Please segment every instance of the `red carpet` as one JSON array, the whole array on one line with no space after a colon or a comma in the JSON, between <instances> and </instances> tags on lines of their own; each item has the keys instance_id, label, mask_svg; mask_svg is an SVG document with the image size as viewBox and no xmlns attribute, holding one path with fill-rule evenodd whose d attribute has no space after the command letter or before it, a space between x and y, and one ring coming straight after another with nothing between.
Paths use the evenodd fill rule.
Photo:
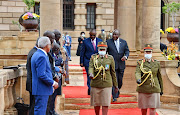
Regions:
<instances>
[{"instance_id":1,"label":"red carpet","mask_svg":"<svg viewBox=\"0 0 180 115\"><path fill-rule=\"evenodd\" d=\"M63 93L65 94L65 98L89 98L91 97L87 95L87 89L88 91L87 83L87 79L86 72L84 68L82 68L83 72L84 82L84 86L69 86L63 87ZM129 108L127 109L110 109L108 113L108 115L141 115L141 110L137 108ZM90 110L80 110L80 111L79 115L95 115L95 113L93 109L88 109ZM116 102L114 103L110 103L113 104L117 104L134 103L138 103L136 102ZM76 105L91 105L88 103L76 103ZM131 97L131 95L120 95L120 97ZM80 66L78 65L68 65L71 66ZM100 112L100 115L102 115L102 112ZM149 113L147 114L149 115ZM158 115L157 113L156 115Z\"/></svg>"},{"instance_id":2,"label":"red carpet","mask_svg":"<svg viewBox=\"0 0 180 115\"><path fill-rule=\"evenodd\" d=\"M65 94L65 98L90 98L89 94L88 96L87 93L88 89L87 84L87 76L84 68L82 68L83 70L84 84L84 86L69 86L63 87L63 94ZM120 97L132 97L129 95L120 95ZM74 66L73 64L72 66Z\"/></svg>"},{"instance_id":3,"label":"red carpet","mask_svg":"<svg viewBox=\"0 0 180 115\"><path fill-rule=\"evenodd\" d=\"M141 115L141 110L137 108L131 108L129 109L110 109L108 113L108 115ZM95 114L94 110L90 109L91 110L80 110L80 111L79 115L95 115ZM100 115L102 115L102 111L101 109ZM150 113L146 114L149 115L149 114ZM156 115L158 115L157 112Z\"/></svg>"},{"instance_id":4,"label":"red carpet","mask_svg":"<svg viewBox=\"0 0 180 115\"><path fill-rule=\"evenodd\" d=\"M134 103L138 103L136 102L111 102L111 104L121 104ZM90 105L90 103L73 103L76 105Z\"/></svg>"}]
</instances>

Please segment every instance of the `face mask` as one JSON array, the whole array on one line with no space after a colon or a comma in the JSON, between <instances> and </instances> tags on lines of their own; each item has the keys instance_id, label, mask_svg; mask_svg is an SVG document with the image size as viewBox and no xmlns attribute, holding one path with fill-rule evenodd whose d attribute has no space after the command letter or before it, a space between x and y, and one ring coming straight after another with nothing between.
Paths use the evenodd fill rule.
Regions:
<instances>
[{"instance_id":1,"label":"face mask","mask_svg":"<svg viewBox=\"0 0 180 115\"><path fill-rule=\"evenodd\" d=\"M110 33L111 36L114 34Z\"/></svg>"},{"instance_id":2,"label":"face mask","mask_svg":"<svg viewBox=\"0 0 180 115\"><path fill-rule=\"evenodd\" d=\"M67 35L65 36L70 36L68 35Z\"/></svg>"},{"instance_id":3,"label":"face mask","mask_svg":"<svg viewBox=\"0 0 180 115\"><path fill-rule=\"evenodd\" d=\"M147 59L151 59L152 55L153 54L146 54L143 56Z\"/></svg>"},{"instance_id":4,"label":"face mask","mask_svg":"<svg viewBox=\"0 0 180 115\"><path fill-rule=\"evenodd\" d=\"M85 34L80 35L83 37L85 37Z\"/></svg>"},{"instance_id":5,"label":"face mask","mask_svg":"<svg viewBox=\"0 0 180 115\"><path fill-rule=\"evenodd\" d=\"M106 53L106 51L100 51L98 52L100 56L104 56Z\"/></svg>"},{"instance_id":6,"label":"face mask","mask_svg":"<svg viewBox=\"0 0 180 115\"><path fill-rule=\"evenodd\" d=\"M105 32L106 31L102 31L103 35Z\"/></svg>"}]
</instances>

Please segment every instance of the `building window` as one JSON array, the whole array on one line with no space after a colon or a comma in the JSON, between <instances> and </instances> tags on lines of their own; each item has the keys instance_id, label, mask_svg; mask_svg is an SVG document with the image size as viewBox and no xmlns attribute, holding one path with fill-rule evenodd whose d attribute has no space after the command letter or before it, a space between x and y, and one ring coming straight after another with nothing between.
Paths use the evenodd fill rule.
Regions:
<instances>
[{"instance_id":1,"label":"building window","mask_svg":"<svg viewBox=\"0 0 180 115\"><path fill-rule=\"evenodd\" d=\"M74 29L74 0L63 0L63 29Z\"/></svg>"},{"instance_id":2,"label":"building window","mask_svg":"<svg viewBox=\"0 0 180 115\"><path fill-rule=\"evenodd\" d=\"M96 22L95 24L96 20L96 4L87 4L86 9L87 7L87 21L86 28L89 29L95 29L96 27Z\"/></svg>"}]
</instances>

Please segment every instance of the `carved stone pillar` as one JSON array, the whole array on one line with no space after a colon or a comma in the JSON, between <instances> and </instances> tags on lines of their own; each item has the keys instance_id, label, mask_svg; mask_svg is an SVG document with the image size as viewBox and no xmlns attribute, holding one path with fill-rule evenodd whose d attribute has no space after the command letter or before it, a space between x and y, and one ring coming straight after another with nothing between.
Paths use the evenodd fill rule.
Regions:
<instances>
[{"instance_id":1,"label":"carved stone pillar","mask_svg":"<svg viewBox=\"0 0 180 115\"><path fill-rule=\"evenodd\" d=\"M61 0L41 0L40 5L40 10L41 14L40 15L41 19L40 17L40 35L42 36L45 31L48 30L52 31L52 30L56 29L61 30L61 26L63 26L63 22L59 22L61 21L61 12L62 14L61 9Z\"/></svg>"},{"instance_id":2,"label":"carved stone pillar","mask_svg":"<svg viewBox=\"0 0 180 115\"><path fill-rule=\"evenodd\" d=\"M121 38L126 40L128 44L130 51L130 56L137 56L136 51L135 42L136 44L136 0L118 0L118 2L116 1L114 1L118 3L114 3L119 5L114 5L119 8L115 8L118 10L115 15L117 15L117 29L119 29L121 34Z\"/></svg>"},{"instance_id":3,"label":"carved stone pillar","mask_svg":"<svg viewBox=\"0 0 180 115\"><path fill-rule=\"evenodd\" d=\"M8 92L10 84L10 80L7 80L7 82L4 88L4 100L5 104L4 109L4 115L8 114L7 115L10 113L6 110L9 108L10 101L9 100L9 93Z\"/></svg>"},{"instance_id":4,"label":"carved stone pillar","mask_svg":"<svg viewBox=\"0 0 180 115\"><path fill-rule=\"evenodd\" d=\"M153 50L153 57L157 59L164 59L161 54L160 51L160 31L159 33L160 27L161 5L161 0L143 0L143 10L142 14L143 12L142 25L142 46L143 48L145 44L152 44Z\"/></svg>"},{"instance_id":5,"label":"carved stone pillar","mask_svg":"<svg viewBox=\"0 0 180 115\"><path fill-rule=\"evenodd\" d=\"M86 29L86 6L85 8L86 4L84 3L75 3L75 11L74 9L75 13L74 11L75 15L75 18L74 23L76 32L77 31L85 31Z\"/></svg>"},{"instance_id":6,"label":"carved stone pillar","mask_svg":"<svg viewBox=\"0 0 180 115\"><path fill-rule=\"evenodd\" d=\"M143 47L142 44L142 20L143 14L142 16L143 6L143 0L136 0L136 49L138 53L139 51L139 54Z\"/></svg>"}]
</instances>

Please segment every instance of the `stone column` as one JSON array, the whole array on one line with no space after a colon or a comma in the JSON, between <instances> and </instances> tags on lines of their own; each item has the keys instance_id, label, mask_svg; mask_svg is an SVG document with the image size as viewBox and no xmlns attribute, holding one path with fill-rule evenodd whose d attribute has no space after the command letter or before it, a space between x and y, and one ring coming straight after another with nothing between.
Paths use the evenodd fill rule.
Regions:
<instances>
[{"instance_id":1,"label":"stone column","mask_svg":"<svg viewBox=\"0 0 180 115\"><path fill-rule=\"evenodd\" d=\"M139 51L139 54L142 49L142 20L143 14L142 16L143 6L142 8L143 4L143 0L136 0L136 49L138 53Z\"/></svg>"},{"instance_id":2,"label":"stone column","mask_svg":"<svg viewBox=\"0 0 180 115\"><path fill-rule=\"evenodd\" d=\"M41 0L40 5L40 35L42 36L45 31L48 30L52 31L52 30L56 29L61 30L61 26L63 26L63 23L59 21L61 21L61 8L60 6L61 0Z\"/></svg>"},{"instance_id":3,"label":"stone column","mask_svg":"<svg viewBox=\"0 0 180 115\"><path fill-rule=\"evenodd\" d=\"M153 52L153 55L155 57L161 57L162 59L162 56L160 52L160 22L161 4L161 0L143 0L143 16L142 20L143 18L142 25L142 36L143 40L142 41L142 47L146 44L152 44L154 54Z\"/></svg>"},{"instance_id":4,"label":"stone column","mask_svg":"<svg viewBox=\"0 0 180 115\"><path fill-rule=\"evenodd\" d=\"M74 19L75 30L80 31L85 31L86 29L86 3L75 3L75 11L74 9L75 13L75 21Z\"/></svg>"},{"instance_id":5,"label":"stone column","mask_svg":"<svg viewBox=\"0 0 180 115\"><path fill-rule=\"evenodd\" d=\"M96 29L98 32L98 33L102 30L100 29L106 29L101 27L103 26L101 25L106 25L106 21L104 20L102 20L102 14L106 13L105 12L105 11L102 7L102 3L96 3L97 6L96 11ZM107 30L105 30L105 31L106 31ZM97 35L98 35L99 34L97 34Z\"/></svg>"},{"instance_id":6,"label":"stone column","mask_svg":"<svg viewBox=\"0 0 180 115\"><path fill-rule=\"evenodd\" d=\"M118 8L117 8L118 10L115 15L117 15L117 29L119 29L121 34L121 38L127 41L130 51L130 56L137 56L136 51L135 45L136 41L136 0L120 0L114 4L118 4Z\"/></svg>"}]
</instances>

